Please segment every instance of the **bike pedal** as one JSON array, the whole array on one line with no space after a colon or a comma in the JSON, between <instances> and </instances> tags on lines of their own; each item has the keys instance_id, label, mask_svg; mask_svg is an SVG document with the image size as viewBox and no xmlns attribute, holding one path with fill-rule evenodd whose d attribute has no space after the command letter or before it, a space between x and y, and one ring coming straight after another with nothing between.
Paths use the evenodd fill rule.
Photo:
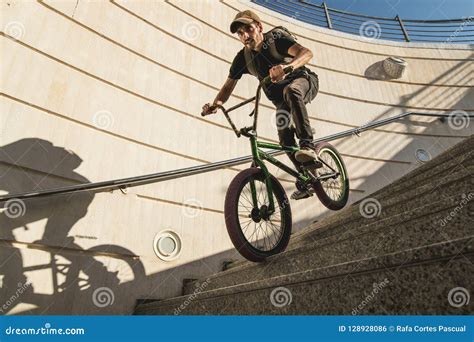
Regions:
<instances>
[{"instance_id":1,"label":"bike pedal","mask_svg":"<svg viewBox=\"0 0 474 342\"><path fill-rule=\"evenodd\" d=\"M300 191L295 192L289 197L294 200L299 200L307 198L312 197L314 193L314 190L310 189L312 190Z\"/></svg>"}]
</instances>

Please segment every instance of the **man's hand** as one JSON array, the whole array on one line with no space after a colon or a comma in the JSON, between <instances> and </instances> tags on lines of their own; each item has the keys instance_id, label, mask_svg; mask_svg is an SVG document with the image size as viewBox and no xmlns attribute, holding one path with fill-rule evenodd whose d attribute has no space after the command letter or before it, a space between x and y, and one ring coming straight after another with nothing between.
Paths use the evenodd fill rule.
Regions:
<instances>
[{"instance_id":1,"label":"man's hand","mask_svg":"<svg viewBox=\"0 0 474 342\"><path fill-rule=\"evenodd\" d=\"M280 65L273 66L269 71L269 74L272 82L275 83L285 79L286 75L284 71L284 67L286 66L280 64Z\"/></svg>"},{"instance_id":2,"label":"man's hand","mask_svg":"<svg viewBox=\"0 0 474 342\"><path fill-rule=\"evenodd\" d=\"M205 115L215 114L217 111L217 104L206 103L202 108L202 111L201 116L207 116Z\"/></svg>"}]
</instances>

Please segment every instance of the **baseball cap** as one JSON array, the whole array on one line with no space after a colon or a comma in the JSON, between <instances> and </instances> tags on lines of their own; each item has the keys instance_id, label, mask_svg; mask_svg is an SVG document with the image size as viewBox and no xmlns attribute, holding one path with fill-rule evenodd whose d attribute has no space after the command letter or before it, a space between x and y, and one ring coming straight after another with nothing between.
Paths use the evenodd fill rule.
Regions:
<instances>
[{"instance_id":1,"label":"baseball cap","mask_svg":"<svg viewBox=\"0 0 474 342\"><path fill-rule=\"evenodd\" d=\"M248 10L244 10L246 11L239 12L235 17L230 26L230 29L231 33L235 33L237 30L240 24L245 24L247 25L255 21L260 22L262 22L261 21L257 14L256 14L252 11Z\"/></svg>"}]
</instances>

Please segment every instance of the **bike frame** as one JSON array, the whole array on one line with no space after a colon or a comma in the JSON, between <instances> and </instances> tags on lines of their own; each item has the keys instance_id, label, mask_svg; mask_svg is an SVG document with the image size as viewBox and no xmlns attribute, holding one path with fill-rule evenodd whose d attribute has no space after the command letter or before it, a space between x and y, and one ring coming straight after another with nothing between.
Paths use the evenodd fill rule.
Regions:
<instances>
[{"instance_id":1,"label":"bike frame","mask_svg":"<svg viewBox=\"0 0 474 342\"><path fill-rule=\"evenodd\" d=\"M271 175L264 162L265 160L304 183L309 182L312 178L305 174L297 171L276 159L270 154L260 149L265 148L281 151L290 152L295 152L300 150L300 148L296 146L283 146L278 144L260 141L257 138L258 106L259 106L262 83L259 84L257 89L256 96L246 100L226 110L223 106L217 106L221 109L237 137L243 135L250 138L251 149L253 158L253 165L257 165L264 172L267 191L269 202L269 212L273 213L275 209L275 205L273 199L273 192L271 179ZM250 116L254 116L253 126L244 128L239 131L231 119L228 113L249 103L255 100L255 106ZM254 208L258 208L255 182L250 183Z\"/></svg>"}]
</instances>

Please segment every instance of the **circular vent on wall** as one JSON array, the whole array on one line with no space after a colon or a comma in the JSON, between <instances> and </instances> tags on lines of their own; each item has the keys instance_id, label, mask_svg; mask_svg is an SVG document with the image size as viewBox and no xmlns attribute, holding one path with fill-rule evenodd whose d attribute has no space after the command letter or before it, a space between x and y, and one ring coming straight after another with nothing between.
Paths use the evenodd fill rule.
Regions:
<instances>
[{"instance_id":1,"label":"circular vent on wall","mask_svg":"<svg viewBox=\"0 0 474 342\"><path fill-rule=\"evenodd\" d=\"M154 251L157 256L164 261L168 261L176 259L179 255L181 251L182 245L181 240L178 234L170 230L166 230L159 233L155 236L153 244Z\"/></svg>"},{"instance_id":2,"label":"circular vent on wall","mask_svg":"<svg viewBox=\"0 0 474 342\"><path fill-rule=\"evenodd\" d=\"M416 158L419 162L424 163L425 163L431 160L432 159L431 154L427 151L423 149L417 149L415 153Z\"/></svg>"}]
</instances>

